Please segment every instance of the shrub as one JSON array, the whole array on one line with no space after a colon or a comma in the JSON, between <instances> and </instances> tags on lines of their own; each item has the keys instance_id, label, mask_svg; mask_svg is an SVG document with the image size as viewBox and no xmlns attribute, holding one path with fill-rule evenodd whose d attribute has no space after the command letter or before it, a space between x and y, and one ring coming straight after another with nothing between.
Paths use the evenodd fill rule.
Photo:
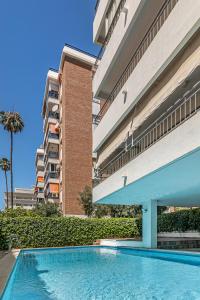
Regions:
<instances>
[{"instance_id":1,"label":"shrub","mask_svg":"<svg viewBox=\"0 0 200 300\"><path fill-rule=\"evenodd\" d=\"M20 207L13 209L7 209L3 211L0 211L0 217L9 217L13 218L20 217L39 217L37 216L46 217L57 217L61 216L59 205L54 203L48 203L40 203L35 206L32 210L28 210Z\"/></svg>"},{"instance_id":2,"label":"shrub","mask_svg":"<svg viewBox=\"0 0 200 300\"><path fill-rule=\"evenodd\" d=\"M83 219L72 217L57 217L51 218L23 216L19 217L8 217L4 215L0 215L0 249L4 249L8 248L9 239L11 235L16 235L17 239L13 241L13 247L23 248L48 247L74 246L81 245L88 245L93 244L96 240L106 238L130 238L142 236L142 223L141 218L91 218ZM166 232L196 230L200 232L200 209L195 209L191 210L184 210L168 214L163 214L158 217L158 232Z\"/></svg>"},{"instance_id":3,"label":"shrub","mask_svg":"<svg viewBox=\"0 0 200 300\"><path fill-rule=\"evenodd\" d=\"M116 238L135 237L139 235L136 223L135 223L134 219L121 219L116 218L102 219L83 219L72 217L49 218L31 217L26 217L10 218L0 217L0 249L4 249L8 247L8 243L10 235L16 235L18 239L13 241L13 247L21 248L50 247L57 247L71 245L69 246L84 245L89 245L94 243L97 239L108 238Z\"/></svg>"},{"instance_id":4,"label":"shrub","mask_svg":"<svg viewBox=\"0 0 200 300\"><path fill-rule=\"evenodd\" d=\"M24 208L19 207L18 208L12 209L10 208L3 211L0 211L0 217L9 217L13 218L18 217L24 217L26 216L33 217L36 215L31 211L33 210L22 209Z\"/></svg>"},{"instance_id":5,"label":"shrub","mask_svg":"<svg viewBox=\"0 0 200 300\"><path fill-rule=\"evenodd\" d=\"M175 231L184 232L190 230L195 230L200 231L200 209L191 209L187 210L182 210L172 213L167 214L163 214L158 217L158 232L170 232Z\"/></svg>"},{"instance_id":6,"label":"shrub","mask_svg":"<svg viewBox=\"0 0 200 300\"><path fill-rule=\"evenodd\" d=\"M58 204L54 203L46 202L48 203L39 203L33 208L32 213L37 216L46 217L60 217L61 215L61 213L60 208Z\"/></svg>"}]
</instances>

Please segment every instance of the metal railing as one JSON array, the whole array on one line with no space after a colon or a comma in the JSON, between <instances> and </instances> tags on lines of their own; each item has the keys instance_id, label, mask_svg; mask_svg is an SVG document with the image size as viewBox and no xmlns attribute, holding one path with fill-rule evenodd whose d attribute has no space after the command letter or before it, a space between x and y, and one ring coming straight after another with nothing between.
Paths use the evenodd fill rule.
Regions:
<instances>
[{"instance_id":1,"label":"metal railing","mask_svg":"<svg viewBox=\"0 0 200 300\"><path fill-rule=\"evenodd\" d=\"M95 122L95 123L99 123L101 120L104 114L119 93L122 88L128 79L146 51L152 42L162 26L179 0L167 0L164 4L144 37L139 46L134 53L131 59L118 81L111 93L106 100L99 113L96 118L97 118Z\"/></svg>"},{"instance_id":2,"label":"metal railing","mask_svg":"<svg viewBox=\"0 0 200 300\"><path fill-rule=\"evenodd\" d=\"M55 159L59 159L59 153L57 152L50 151L45 155L44 162L45 164L49 158Z\"/></svg>"},{"instance_id":3,"label":"metal railing","mask_svg":"<svg viewBox=\"0 0 200 300\"><path fill-rule=\"evenodd\" d=\"M126 2L126 0L121 0L119 4L115 14L109 28L105 38L103 42L98 55L95 63L95 67L97 70L99 60L101 59L105 50L105 48L108 43L109 42L115 27L120 16L120 14ZM113 5L114 1L114 0L111 1L110 8Z\"/></svg>"},{"instance_id":4,"label":"metal railing","mask_svg":"<svg viewBox=\"0 0 200 300\"><path fill-rule=\"evenodd\" d=\"M55 193L47 192L47 198L53 199L57 199L55 200L59 199L59 194Z\"/></svg>"},{"instance_id":5,"label":"metal railing","mask_svg":"<svg viewBox=\"0 0 200 300\"><path fill-rule=\"evenodd\" d=\"M59 120L59 113L50 111L48 114L48 117L58 120Z\"/></svg>"},{"instance_id":6,"label":"metal railing","mask_svg":"<svg viewBox=\"0 0 200 300\"><path fill-rule=\"evenodd\" d=\"M50 132L48 134L48 138L55 139L59 139L59 134L54 133Z\"/></svg>"},{"instance_id":7,"label":"metal railing","mask_svg":"<svg viewBox=\"0 0 200 300\"><path fill-rule=\"evenodd\" d=\"M52 90L50 92L49 90L48 96L52 98L58 99L59 95L58 91Z\"/></svg>"},{"instance_id":8,"label":"metal railing","mask_svg":"<svg viewBox=\"0 0 200 300\"><path fill-rule=\"evenodd\" d=\"M162 138L168 134L191 117L198 111L200 110L200 88L186 98L180 99L170 108L160 118L155 121L142 133L136 137L132 134L129 138L125 148L103 168L98 170L98 177L99 183L110 176L121 168L129 162L148 149Z\"/></svg>"},{"instance_id":9,"label":"metal railing","mask_svg":"<svg viewBox=\"0 0 200 300\"><path fill-rule=\"evenodd\" d=\"M50 171L46 173L45 176L45 185L49 179L59 179L59 172L50 172Z\"/></svg>"}]
</instances>

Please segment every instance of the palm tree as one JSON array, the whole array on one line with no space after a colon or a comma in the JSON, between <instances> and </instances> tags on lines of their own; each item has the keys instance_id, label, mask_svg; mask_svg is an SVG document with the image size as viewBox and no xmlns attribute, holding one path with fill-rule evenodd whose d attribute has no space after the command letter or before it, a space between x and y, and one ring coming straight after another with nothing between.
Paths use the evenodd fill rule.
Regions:
<instances>
[{"instance_id":1,"label":"palm tree","mask_svg":"<svg viewBox=\"0 0 200 300\"><path fill-rule=\"evenodd\" d=\"M13 208L13 134L15 134L22 131L24 127L24 123L19 113L15 112L5 112L1 111L0 114L0 122L4 127L4 129L8 131L10 134L11 141L10 144L10 162L11 180L11 208Z\"/></svg>"},{"instance_id":2,"label":"palm tree","mask_svg":"<svg viewBox=\"0 0 200 300\"><path fill-rule=\"evenodd\" d=\"M6 185L6 203L7 209L9 205L8 204L8 183L7 176L7 172L10 171L10 162L7 158L3 158L1 159L0 160L0 167L4 173L5 177Z\"/></svg>"}]
</instances>

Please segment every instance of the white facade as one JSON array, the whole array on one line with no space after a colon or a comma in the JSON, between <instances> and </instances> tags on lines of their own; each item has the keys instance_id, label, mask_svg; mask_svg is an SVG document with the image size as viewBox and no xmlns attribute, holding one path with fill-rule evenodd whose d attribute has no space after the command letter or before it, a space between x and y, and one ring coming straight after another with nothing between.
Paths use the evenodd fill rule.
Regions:
<instances>
[{"instance_id":1,"label":"white facade","mask_svg":"<svg viewBox=\"0 0 200 300\"><path fill-rule=\"evenodd\" d=\"M26 209L28 210L33 209L37 202L34 196L34 189L22 188L15 188L13 195L13 208L21 208ZM11 205L11 194L9 191L8 196L8 206L10 209ZM8 194L4 193L4 199L5 205L6 207L7 199L7 195Z\"/></svg>"},{"instance_id":2,"label":"white facade","mask_svg":"<svg viewBox=\"0 0 200 300\"><path fill-rule=\"evenodd\" d=\"M59 158L60 138L60 92L59 75L57 70L50 69L47 74L45 90L43 102L42 114L44 119L43 123L44 139L43 143L44 151L44 200L47 202L58 203L59 199L59 168L60 162Z\"/></svg>"},{"instance_id":3,"label":"white facade","mask_svg":"<svg viewBox=\"0 0 200 300\"><path fill-rule=\"evenodd\" d=\"M39 204L39 202L44 202L44 150L42 145L41 147L36 150L35 162L36 176L35 190L34 192L35 198Z\"/></svg>"},{"instance_id":4,"label":"white facade","mask_svg":"<svg viewBox=\"0 0 200 300\"><path fill-rule=\"evenodd\" d=\"M97 119L99 123L93 134L93 152L97 153L98 185L93 188L93 200L106 204L136 204L143 205L143 241L136 246L156 247L157 241L156 225L157 205L176 205L185 206L200 205L200 181L197 175L196 165L199 161L200 137L199 131L200 119L200 36L198 32L200 25L200 4L199 0L135 1L128 0L114 1L106 1L100 0L94 21L94 41L103 44L104 49L101 53L101 59L98 63L93 82L94 97L102 101L101 110ZM115 11L110 28L106 28L109 23L110 12ZM187 170L191 170L192 174L188 174Z\"/></svg>"}]
</instances>

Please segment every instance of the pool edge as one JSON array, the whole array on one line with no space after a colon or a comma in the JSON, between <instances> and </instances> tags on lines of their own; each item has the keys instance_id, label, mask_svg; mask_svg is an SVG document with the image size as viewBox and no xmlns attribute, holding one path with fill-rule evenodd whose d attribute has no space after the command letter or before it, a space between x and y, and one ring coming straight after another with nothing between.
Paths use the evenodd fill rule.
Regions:
<instances>
[{"instance_id":1,"label":"pool edge","mask_svg":"<svg viewBox=\"0 0 200 300\"><path fill-rule=\"evenodd\" d=\"M0 300L2 296L10 277L11 277L15 265L18 257L21 250L19 249L15 249L8 253L0 259Z\"/></svg>"}]
</instances>

